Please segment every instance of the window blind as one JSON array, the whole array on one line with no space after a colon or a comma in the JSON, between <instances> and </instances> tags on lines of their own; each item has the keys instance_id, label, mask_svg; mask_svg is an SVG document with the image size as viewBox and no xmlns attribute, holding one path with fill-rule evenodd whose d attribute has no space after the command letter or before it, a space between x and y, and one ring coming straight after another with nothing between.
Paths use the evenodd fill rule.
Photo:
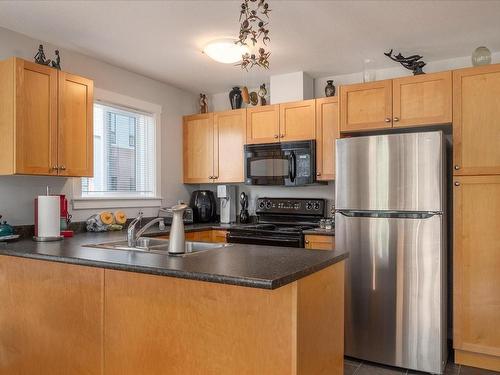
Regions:
<instances>
[{"instance_id":1,"label":"window blind","mask_svg":"<svg viewBox=\"0 0 500 375\"><path fill-rule=\"evenodd\" d=\"M152 114L139 112L109 104L94 103L94 178L82 178L82 196L155 196L155 120Z\"/></svg>"}]
</instances>

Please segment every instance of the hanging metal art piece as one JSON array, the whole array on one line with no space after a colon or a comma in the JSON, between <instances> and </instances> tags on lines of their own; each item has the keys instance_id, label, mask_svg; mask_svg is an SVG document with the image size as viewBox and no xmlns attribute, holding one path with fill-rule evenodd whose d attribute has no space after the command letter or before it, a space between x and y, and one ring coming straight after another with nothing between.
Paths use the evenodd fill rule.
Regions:
<instances>
[{"instance_id":1,"label":"hanging metal art piece","mask_svg":"<svg viewBox=\"0 0 500 375\"><path fill-rule=\"evenodd\" d=\"M397 55L392 56L393 50L392 48L390 51L384 54L392 60L398 62L407 69L412 70L413 74L416 75L425 74L422 69L426 64L424 61L418 61L424 57L419 55L414 55L407 57L405 57L400 53Z\"/></svg>"},{"instance_id":2,"label":"hanging metal art piece","mask_svg":"<svg viewBox=\"0 0 500 375\"><path fill-rule=\"evenodd\" d=\"M238 41L236 41L236 44L248 46L248 39L252 44L253 48L261 42L263 46L259 46L258 53L246 53L242 55L242 62L236 65L242 67L240 68L247 70L255 66L261 67L267 69L269 68L269 60L270 52L264 48L270 40L269 34L268 23L265 19L269 19L270 10L268 1L264 0L245 0L241 3L240 18L240 29Z\"/></svg>"}]
</instances>

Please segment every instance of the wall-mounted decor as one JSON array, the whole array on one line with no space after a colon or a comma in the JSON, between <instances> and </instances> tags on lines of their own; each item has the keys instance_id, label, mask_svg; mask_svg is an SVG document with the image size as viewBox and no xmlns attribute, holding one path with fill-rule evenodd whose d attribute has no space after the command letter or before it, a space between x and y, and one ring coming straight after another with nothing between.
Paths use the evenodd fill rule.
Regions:
<instances>
[{"instance_id":1,"label":"wall-mounted decor","mask_svg":"<svg viewBox=\"0 0 500 375\"><path fill-rule=\"evenodd\" d=\"M200 113L202 114L204 113L208 113L208 104L206 94L200 93L199 106L200 104Z\"/></svg>"},{"instance_id":2,"label":"wall-mounted decor","mask_svg":"<svg viewBox=\"0 0 500 375\"><path fill-rule=\"evenodd\" d=\"M47 61L44 51L43 46L44 45L40 44L37 52L34 58L35 63L42 65L50 66L51 62L51 61L49 58Z\"/></svg>"},{"instance_id":3,"label":"wall-mounted decor","mask_svg":"<svg viewBox=\"0 0 500 375\"><path fill-rule=\"evenodd\" d=\"M243 69L247 70L255 66L261 67L267 69L269 68L269 60L270 52L266 51L267 43L270 41L268 23L264 21L269 19L270 10L268 1L264 0L245 0L241 3L240 12L240 29L238 41L236 43L244 46L248 46L248 39L251 41L252 47L259 52L248 52L243 54L241 63L237 64Z\"/></svg>"},{"instance_id":4,"label":"wall-mounted decor","mask_svg":"<svg viewBox=\"0 0 500 375\"><path fill-rule=\"evenodd\" d=\"M487 47L481 46L477 48L476 48L473 53L471 57L472 59L472 65L475 66L486 65L491 63L491 53L490 51Z\"/></svg>"},{"instance_id":5,"label":"wall-mounted decor","mask_svg":"<svg viewBox=\"0 0 500 375\"><path fill-rule=\"evenodd\" d=\"M233 87L233 88L229 93L229 98L232 110L233 109L240 109L242 105L242 95L241 91L239 87Z\"/></svg>"},{"instance_id":6,"label":"wall-mounted decor","mask_svg":"<svg viewBox=\"0 0 500 375\"><path fill-rule=\"evenodd\" d=\"M392 60L397 62L407 69L412 70L414 75L425 74L422 69L427 64L420 60L424 57L420 55L413 55L408 57L404 57L401 53L393 56L393 48L387 53L383 54L388 57Z\"/></svg>"},{"instance_id":7,"label":"wall-mounted decor","mask_svg":"<svg viewBox=\"0 0 500 375\"><path fill-rule=\"evenodd\" d=\"M331 97L335 95L336 89L335 85L333 84L333 80L327 80L327 84L325 87L325 93L326 97Z\"/></svg>"},{"instance_id":8,"label":"wall-mounted decor","mask_svg":"<svg viewBox=\"0 0 500 375\"><path fill-rule=\"evenodd\" d=\"M258 95L260 100L260 104L261 106L265 106L267 103L266 98L267 92L267 88L266 90L265 84L261 84L259 89L258 91Z\"/></svg>"}]
</instances>

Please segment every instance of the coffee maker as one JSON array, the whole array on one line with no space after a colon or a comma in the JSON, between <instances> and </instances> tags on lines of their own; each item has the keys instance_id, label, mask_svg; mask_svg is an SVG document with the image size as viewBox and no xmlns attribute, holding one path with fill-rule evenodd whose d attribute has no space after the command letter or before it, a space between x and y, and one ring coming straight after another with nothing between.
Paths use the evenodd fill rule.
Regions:
<instances>
[{"instance_id":1,"label":"coffee maker","mask_svg":"<svg viewBox=\"0 0 500 375\"><path fill-rule=\"evenodd\" d=\"M220 200L220 222L227 224L236 222L236 204L237 206L236 197L236 191L235 186L225 185L217 185L217 196Z\"/></svg>"}]
</instances>

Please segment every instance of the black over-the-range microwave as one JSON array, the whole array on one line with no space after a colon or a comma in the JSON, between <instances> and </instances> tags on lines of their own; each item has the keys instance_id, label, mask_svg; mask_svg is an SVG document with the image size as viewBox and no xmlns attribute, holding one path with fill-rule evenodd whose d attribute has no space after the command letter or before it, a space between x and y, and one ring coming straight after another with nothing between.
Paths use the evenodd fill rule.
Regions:
<instances>
[{"instance_id":1,"label":"black over-the-range microwave","mask_svg":"<svg viewBox=\"0 0 500 375\"><path fill-rule=\"evenodd\" d=\"M300 186L316 183L316 144L315 140L302 141L245 145L244 151L245 159L245 184L250 185L271 185Z\"/></svg>"}]
</instances>

